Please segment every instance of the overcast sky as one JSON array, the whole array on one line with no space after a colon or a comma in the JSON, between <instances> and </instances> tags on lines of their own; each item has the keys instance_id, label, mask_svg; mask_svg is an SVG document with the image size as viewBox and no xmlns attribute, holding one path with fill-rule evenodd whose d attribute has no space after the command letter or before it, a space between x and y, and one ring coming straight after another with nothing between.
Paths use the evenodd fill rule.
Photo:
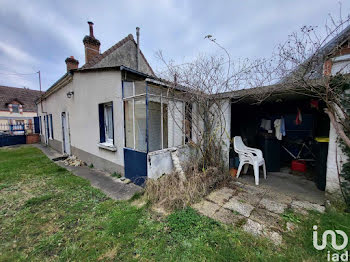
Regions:
<instances>
[{"instance_id":1,"label":"overcast sky","mask_svg":"<svg viewBox=\"0 0 350 262\"><path fill-rule=\"evenodd\" d=\"M45 91L66 72L65 58L72 55L80 61L80 66L84 65L84 47L81 39L88 33L87 20L94 21L94 36L101 41L101 52L107 49L130 33L135 36L135 26L141 27L141 48L152 67L157 71L162 66L155 56L156 50L162 50L166 58L181 62L188 60L200 53L218 52L214 45L203 37L209 34L213 35L221 45L227 48L233 58L249 58L269 56L277 44L286 40L289 34L300 29L304 25L313 25L324 26L330 13L337 17L339 12L339 5L337 0L280 0L214 1L210 0L202 1L158 0L150 1L85 1L28 1L0 0L0 85L5 85L35 89L39 89L37 74L29 75L15 75L14 73L29 74L40 70L42 77L42 87ZM350 0L342 0L342 14L346 15L350 14Z\"/></svg>"}]
</instances>

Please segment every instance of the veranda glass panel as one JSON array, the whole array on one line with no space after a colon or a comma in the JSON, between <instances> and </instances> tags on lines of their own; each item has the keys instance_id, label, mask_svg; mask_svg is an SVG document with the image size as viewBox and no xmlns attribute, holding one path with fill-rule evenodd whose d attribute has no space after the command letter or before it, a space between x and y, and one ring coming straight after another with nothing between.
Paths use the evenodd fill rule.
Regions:
<instances>
[{"instance_id":1,"label":"veranda glass panel","mask_svg":"<svg viewBox=\"0 0 350 262\"><path fill-rule=\"evenodd\" d=\"M135 95L146 94L146 83L143 81L136 81L135 84Z\"/></svg>"},{"instance_id":2,"label":"veranda glass panel","mask_svg":"<svg viewBox=\"0 0 350 262\"><path fill-rule=\"evenodd\" d=\"M162 129L161 128L161 108L160 97L157 97L149 96L148 112L149 112L148 124L149 132L149 151L154 151L162 149L161 142L162 137L161 136Z\"/></svg>"},{"instance_id":3,"label":"veranda glass panel","mask_svg":"<svg viewBox=\"0 0 350 262\"><path fill-rule=\"evenodd\" d=\"M134 86L134 82L132 82L124 81L123 84L123 97L130 97L134 95L133 92Z\"/></svg>"},{"instance_id":4,"label":"veranda glass panel","mask_svg":"<svg viewBox=\"0 0 350 262\"><path fill-rule=\"evenodd\" d=\"M125 146L129 148L134 148L133 128L133 101L131 100L127 100L125 101L124 102L125 121Z\"/></svg>"},{"instance_id":5,"label":"veranda glass panel","mask_svg":"<svg viewBox=\"0 0 350 262\"><path fill-rule=\"evenodd\" d=\"M135 150L145 152L147 151L146 134L146 104L145 97L140 97L142 98L135 98Z\"/></svg>"}]
</instances>

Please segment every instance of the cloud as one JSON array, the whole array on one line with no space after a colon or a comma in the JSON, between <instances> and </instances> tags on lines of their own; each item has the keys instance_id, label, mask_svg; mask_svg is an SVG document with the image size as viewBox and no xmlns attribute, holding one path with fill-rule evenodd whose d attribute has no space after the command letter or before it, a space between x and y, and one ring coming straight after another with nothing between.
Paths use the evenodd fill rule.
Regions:
<instances>
[{"instance_id":1,"label":"cloud","mask_svg":"<svg viewBox=\"0 0 350 262\"><path fill-rule=\"evenodd\" d=\"M95 24L94 29L95 35L101 42L101 51L104 51L130 33L135 34L135 26L141 26L141 49L155 70L162 70L162 64L154 57L155 51L162 50L166 57L180 62L194 58L200 53L215 53L220 51L217 47L203 37L208 34L212 34L229 52L233 58L258 57L270 55L277 44L286 40L288 34L298 29L303 25L324 25L329 12L338 15L338 4L331 0L312 0L276 1L270 0L228 1L195 0L191 1L181 0L167 0L91 1L75 0L47 1L43 0L29 1L0 0L1 5L0 14L0 33L2 37L0 41L0 63L6 63L6 71L14 70L18 72L29 72L40 69L42 73L43 89L47 89L64 74L66 69L64 61L66 57L73 55L80 61L80 65L84 64L84 50L82 39L88 32L87 20L92 20ZM20 78L1 75L0 84L23 85L37 89L38 85L36 77ZM343 14L350 13L350 2L346 0L340 0L343 4ZM0 71L5 68L0 65Z\"/></svg>"},{"instance_id":2,"label":"cloud","mask_svg":"<svg viewBox=\"0 0 350 262\"><path fill-rule=\"evenodd\" d=\"M20 49L16 47L12 44L8 44L4 42L0 41L0 50L3 54L9 58L17 61L22 63L31 64L35 64L39 61L38 60L29 54Z\"/></svg>"}]
</instances>

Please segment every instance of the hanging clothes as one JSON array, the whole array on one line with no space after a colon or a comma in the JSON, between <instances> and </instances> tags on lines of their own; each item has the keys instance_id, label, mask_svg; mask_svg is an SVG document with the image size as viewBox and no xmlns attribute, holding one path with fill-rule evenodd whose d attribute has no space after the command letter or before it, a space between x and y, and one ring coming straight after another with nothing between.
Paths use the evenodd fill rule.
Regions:
<instances>
[{"instance_id":1,"label":"hanging clothes","mask_svg":"<svg viewBox=\"0 0 350 262\"><path fill-rule=\"evenodd\" d=\"M302 118L301 111L298 107L297 110L298 110L295 122L296 125L300 125L302 122Z\"/></svg>"},{"instance_id":2,"label":"hanging clothes","mask_svg":"<svg viewBox=\"0 0 350 262\"><path fill-rule=\"evenodd\" d=\"M261 122L260 128L261 128L268 131L269 130L271 130L271 120L266 119L262 119Z\"/></svg>"},{"instance_id":3,"label":"hanging clothes","mask_svg":"<svg viewBox=\"0 0 350 262\"><path fill-rule=\"evenodd\" d=\"M280 119L276 119L274 122L275 131L275 135L278 140L282 140L281 125L282 120Z\"/></svg>"},{"instance_id":4,"label":"hanging clothes","mask_svg":"<svg viewBox=\"0 0 350 262\"><path fill-rule=\"evenodd\" d=\"M316 108L318 111L319 107L319 101L314 99L313 98L310 102L311 109L312 108Z\"/></svg>"},{"instance_id":5,"label":"hanging clothes","mask_svg":"<svg viewBox=\"0 0 350 262\"><path fill-rule=\"evenodd\" d=\"M280 131L282 135L282 136L286 136L285 123L285 121L283 117L281 117L281 124Z\"/></svg>"}]
</instances>

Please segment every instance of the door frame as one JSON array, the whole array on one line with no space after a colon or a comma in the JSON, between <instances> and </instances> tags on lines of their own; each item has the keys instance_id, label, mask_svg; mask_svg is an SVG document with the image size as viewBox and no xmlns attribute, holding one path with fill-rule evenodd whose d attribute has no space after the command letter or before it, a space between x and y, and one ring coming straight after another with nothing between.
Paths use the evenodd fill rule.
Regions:
<instances>
[{"instance_id":1,"label":"door frame","mask_svg":"<svg viewBox=\"0 0 350 262\"><path fill-rule=\"evenodd\" d=\"M70 141L69 124L68 118L68 114L67 112L63 112L61 113L62 127L62 151L64 154L71 155Z\"/></svg>"}]
</instances>

